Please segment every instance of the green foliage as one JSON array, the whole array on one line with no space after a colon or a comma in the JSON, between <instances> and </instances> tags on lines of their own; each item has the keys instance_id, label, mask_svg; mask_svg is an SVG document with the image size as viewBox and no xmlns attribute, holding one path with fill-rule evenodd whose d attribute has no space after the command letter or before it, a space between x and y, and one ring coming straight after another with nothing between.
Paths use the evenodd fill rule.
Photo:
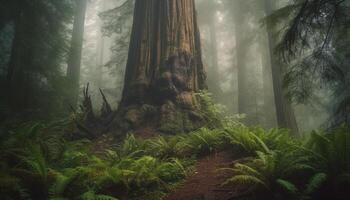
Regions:
<instances>
[{"instance_id":1,"label":"green foliage","mask_svg":"<svg viewBox=\"0 0 350 200\"><path fill-rule=\"evenodd\" d=\"M200 92L196 94L196 95L199 100L201 105L201 109L200 110L205 118L206 120L207 127L212 128L221 127L223 118L224 108L222 105L216 104L214 102L212 98L212 94L207 91L200 91Z\"/></svg>"},{"instance_id":2,"label":"green foliage","mask_svg":"<svg viewBox=\"0 0 350 200\"><path fill-rule=\"evenodd\" d=\"M118 200L118 199L111 196L105 195L98 195L94 193L96 192L91 190L89 191L88 191L81 195L81 200Z\"/></svg>"},{"instance_id":3,"label":"green foliage","mask_svg":"<svg viewBox=\"0 0 350 200\"><path fill-rule=\"evenodd\" d=\"M232 144L237 145L254 157L243 159L239 161L231 168L221 170L227 170L232 171L234 175L223 184L241 184L246 186L253 196L270 199L327 199L335 197L338 199L346 199L349 197L345 188L349 187L350 180L348 175L350 170L349 165L350 144L349 129L345 127L339 128L328 134L321 134L314 132L309 140L305 144L288 136L286 132L282 130L273 130L266 132L255 128L251 129L247 128L242 132L242 128L234 131L231 136L227 136ZM244 137L238 134L243 133ZM255 149L256 154L252 153Z\"/></svg>"},{"instance_id":4,"label":"green foliage","mask_svg":"<svg viewBox=\"0 0 350 200\"><path fill-rule=\"evenodd\" d=\"M179 156L179 151L178 153L179 148L178 147L182 138L180 137L169 137L159 136L159 137L146 141L146 145L148 150L150 154L154 155L154 156L162 158L175 157Z\"/></svg>"},{"instance_id":5,"label":"green foliage","mask_svg":"<svg viewBox=\"0 0 350 200\"><path fill-rule=\"evenodd\" d=\"M0 188L4 198L19 197L23 199L98 199L131 198L142 197L152 199L158 199L187 176L196 157L209 154L215 151L230 150L242 158L234 162L233 168L219 169L232 172L232 176L227 179L223 184L238 184L244 186L251 197L270 199L320 199L336 197L340 199L348 199L347 189L350 183L349 148L350 144L349 129L345 127L341 127L327 134L314 132L306 142L290 136L288 131L278 129L266 130L256 127L247 127L235 121L222 123L224 128L213 129L202 128L188 134L172 136L161 136L146 140L138 139L132 135L128 135L121 143L115 146L110 146L104 151L94 151L94 146L100 142L86 140L70 141L57 131L59 127L54 123L49 126L41 123L28 124L19 127L5 135L0 142L1 146L0 159ZM147 196L146 192L155 196Z\"/></svg>"},{"instance_id":6,"label":"green foliage","mask_svg":"<svg viewBox=\"0 0 350 200\"><path fill-rule=\"evenodd\" d=\"M260 151L269 152L269 148L266 145L261 139L261 138L257 137L255 133L253 133L248 127L241 125L237 125L239 126L230 127L226 128L224 134L225 138L226 138L228 143L237 149L241 151L243 151L249 154L253 154L255 152L259 150Z\"/></svg>"},{"instance_id":7,"label":"green foliage","mask_svg":"<svg viewBox=\"0 0 350 200\"><path fill-rule=\"evenodd\" d=\"M299 103L303 103L307 102L314 103L315 97L321 100L325 98L318 97L320 90L323 94L325 90L332 94L331 105L334 111L333 116L334 121L330 122L330 126L338 126L345 121L347 124L348 112L346 111L350 104L348 90L350 83L347 78L349 75L349 57L347 56L349 52L349 26L346 22L350 19L349 10L349 2L334 0L329 1L309 0L295 0L274 12L269 18L272 23L278 27L279 31L282 35L280 43L277 47L278 51L287 64L284 80L287 96L294 101ZM322 90L319 89L322 85Z\"/></svg>"},{"instance_id":8,"label":"green foliage","mask_svg":"<svg viewBox=\"0 0 350 200\"><path fill-rule=\"evenodd\" d=\"M202 154L207 154L213 151L219 147L220 147L222 142L220 139L221 139L220 135L222 134L222 131L217 129L211 130L207 128L202 128L189 134L188 135L180 136L180 141L177 148L184 154L186 154L191 153L195 155Z\"/></svg>"},{"instance_id":9,"label":"green foliage","mask_svg":"<svg viewBox=\"0 0 350 200\"><path fill-rule=\"evenodd\" d=\"M48 199L114 199L120 195L133 195L137 192L141 195L147 191L165 191L184 178L187 174L188 166L192 163L176 157L174 153L169 151L169 147L160 144L171 142L161 137L153 140L145 141L137 139L132 135L127 136L122 143L117 146L98 153L93 152L93 143L87 140L68 141L64 138L64 134L53 131L58 127L53 123L51 128L43 124L37 123L22 126L6 135L1 142L0 164L1 192L11 198L11 195L24 196L33 199L43 198ZM117 193L110 193L111 188L117 188ZM37 193L38 189L42 192Z\"/></svg>"},{"instance_id":10,"label":"green foliage","mask_svg":"<svg viewBox=\"0 0 350 200\"><path fill-rule=\"evenodd\" d=\"M350 136L350 132L349 128L344 126L338 128L327 134L322 134L314 132L305 147L312 149L313 154L312 159L314 166L321 173L313 178L313 180L308 187L310 191L315 191L315 186L322 186L330 188L334 188L330 191L336 196L341 196L341 199L345 199L349 198L348 192L346 188L350 188Z\"/></svg>"},{"instance_id":11,"label":"green foliage","mask_svg":"<svg viewBox=\"0 0 350 200\"><path fill-rule=\"evenodd\" d=\"M307 172L314 169L308 162L307 158L300 156L300 153L294 152L286 152L272 151L268 153L257 152L257 157L249 159L250 160L243 163L236 163L232 169L235 175L226 181L226 184L231 183L239 183L248 186L251 191L258 192L266 197L277 199L277 197L282 196L287 197L291 195L295 198L298 194L298 188L290 179L295 174L305 171Z\"/></svg>"},{"instance_id":12,"label":"green foliage","mask_svg":"<svg viewBox=\"0 0 350 200\"><path fill-rule=\"evenodd\" d=\"M315 192L320 188L322 184L324 184L327 179L327 174L323 173L316 173L318 174L313 175L307 185L305 192L306 195L310 195Z\"/></svg>"},{"instance_id":13,"label":"green foliage","mask_svg":"<svg viewBox=\"0 0 350 200\"><path fill-rule=\"evenodd\" d=\"M62 70L62 66L66 61L66 54L68 50L69 32L69 24L71 23L73 15L72 9L74 1L70 0L61 1L47 0L36 1L28 0L14 0L0 2L0 36L3 31L3 25L11 26L12 31L4 30L14 40L11 42L5 42L4 51L1 52L1 58L5 58L7 71L2 74L7 74L7 83L4 76L0 76L1 87L7 91L11 102L4 102L6 107L10 107L12 112L7 113L8 116L13 116L13 111L30 113L30 116L40 117L44 116L53 118L52 114L60 114L65 111L62 98L67 90L64 74ZM8 51L11 52L11 56L6 55Z\"/></svg>"}]
</instances>

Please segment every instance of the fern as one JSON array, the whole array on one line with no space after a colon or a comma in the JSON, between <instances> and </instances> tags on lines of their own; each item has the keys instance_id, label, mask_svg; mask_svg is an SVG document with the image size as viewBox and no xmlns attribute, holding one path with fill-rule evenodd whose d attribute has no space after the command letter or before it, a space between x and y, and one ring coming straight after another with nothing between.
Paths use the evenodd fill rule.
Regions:
<instances>
[{"instance_id":1,"label":"fern","mask_svg":"<svg viewBox=\"0 0 350 200\"><path fill-rule=\"evenodd\" d=\"M241 174L246 174L251 176L260 177L261 177L261 175L259 171L247 165L242 164L238 163L237 163L234 165L233 172Z\"/></svg>"},{"instance_id":2,"label":"fern","mask_svg":"<svg viewBox=\"0 0 350 200\"><path fill-rule=\"evenodd\" d=\"M179 137L166 138L162 136L152 139L146 141L147 152L150 154L160 158L167 158L174 157L178 156L178 151L177 146L179 142Z\"/></svg>"},{"instance_id":3,"label":"fern","mask_svg":"<svg viewBox=\"0 0 350 200\"><path fill-rule=\"evenodd\" d=\"M220 136L222 132L221 130L211 130L207 128L202 128L200 129L180 138L181 142L180 140L178 147L176 148L181 149L182 153L190 152L196 154L207 154L218 148L223 145L222 144L221 140L220 142L221 137Z\"/></svg>"},{"instance_id":4,"label":"fern","mask_svg":"<svg viewBox=\"0 0 350 200\"><path fill-rule=\"evenodd\" d=\"M245 175L237 175L233 177L226 180L223 184L224 185L231 184L229 183L236 184L249 185L255 187L256 185L260 185L266 187L268 187L263 180L261 180L253 176Z\"/></svg>"},{"instance_id":5,"label":"fern","mask_svg":"<svg viewBox=\"0 0 350 200\"><path fill-rule=\"evenodd\" d=\"M316 191L316 190L320 188L320 187L327 179L327 175L324 173L318 173L316 174L312 177L307 185L306 190L304 192L305 195L309 195Z\"/></svg>"},{"instance_id":6,"label":"fern","mask_svg":"<svg viewBox=\"0 0 350 200\"><path fill-rule=\"evenodd\" d=\"M207 91L201 91L198 93L196 93L196 96L199 101L201 105L201 109L199 109L202 113L200 114L205 117L206 121L207 127L211 128L215 128L222 127L223 125L223 120L224 106L217 104L215 104L212 98L212 94Z\"/></svg>"},{"instance_id":7,"label":"fern","mask_svg":"<svg viewBox=\"0 0 350 200\"><path fill-rule=\"evenodd\" d=\"M143 155L145 151L145 144L143 141L136 139L134 135L130 135L130 133L124 140L122 144L118 147L118 152L121 157L127 156L131 157L135 157Z\"/></svg>"},{"instance_id":8,"label":"fern","mask_svg":"<svg viewBox=\"0 0 350 200\"><path fill-rule=\"evenodd\" d=\"M26 156L22 156L22 160L23 160L25 164L28 168L30 170L34 173L39 175L42 179L42 180L46 182L47 180L49 169L49 167L46 160L41 148L38 144L33 144L29 146L25 153L28 155Z\"/></svg>"},{"instance_id":9,"label":"fern","mask_svg":"<svg viewBox=\"0 0 350 200\"><path fill-rule=\"evenodd\" d=\"M278 184L285 190L290 193L295 194L299 191L298 190L296 186L292 183L286 180L281 179L277 179L276 182Z\"/></svg>"},{"instance_id":10,"label":"fern","mask_svg":"<svg viewBox=\"0 0 350 200\"><path fill-rule=\"evenodd\" d=\"M73 170L67 170L65 174L59 173L56 174L56 179L49 189L49 192L50 200L69 199L64 196L67 196L66 192L79 175L77 171Z\"/></svg>"},{"instance_id":11,"label":"fern","mask_svg":"<svg viewBox=\"0 0 350 200\"><path fill-rule=\"evenodd\" d=\"M111 196L105 195L100 195L95 193L95 191L91 190L89 191L88 191L81 195L80 198L82 200L119 200L116 198Z\"/></svg>"}]
</instances>

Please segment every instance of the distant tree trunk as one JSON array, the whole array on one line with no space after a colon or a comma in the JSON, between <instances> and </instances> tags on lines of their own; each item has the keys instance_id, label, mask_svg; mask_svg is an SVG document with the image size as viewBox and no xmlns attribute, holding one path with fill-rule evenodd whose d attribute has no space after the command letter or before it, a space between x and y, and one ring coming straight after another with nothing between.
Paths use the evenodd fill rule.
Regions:
<instances>
[{"instance_id":1,"label":"distant tree trunk","mask_svg":"<svg viewBox=\"0 0 350 200\"><path fill-rule=\"evenodd\" d=\"M277 58L274 53L274 47L276 46L276 42L274 38L273 28L269 24L267 28L268 36L269 49L270 53L273 83L274 94L276 107L277 119L278 126L282 128L287 128L291 129L294 134L298 134L298 129L296 119L291 105L286 98L283 92L283 88L282 84L283 80L283 74L281 68L281 64ZM265 0L264 3L266 15L270 15L273 10L273 4L271 0Z\"/></svg>"},{"instance_id":2,"label":"distant tree trunk","mask_svg":"<svg viewBox=\"0 0 350 200\"><path fill-rule=\"evenodd\" d=\"M125 118L130 126L135 129L150 126L155 128L162 132L169 133L174 133L188 131L194 128L202 122L202 118L197 110L201 108L195 97L195 92L206 89L205 74L201 57L200 35L198 30L194 0L136 0L134 14L134 19L124 84L123 94L119 109L121 112L125 113Z\"/></svg>"},{"instance_id":3,"label":"distant tree trunk","mask_svg":"<svg viewBox=\"0 0 350 200\"><path fill-rule=\"evenodd\" d=\"M207 8L210 8L209 13L205 14L210 16L208 16L208 26L210 38L209 52L210 60L210 64L207 69L208 71L208 80L209 90L213 95L214 99L218 100L222 93L220 86L219 76L218 55L217 41L216 20L216 13L215 5L212 0L207 0Z\"/></svg>"},{"instance_id":4,"label":"distant tree trunk","mask_svg":"<svg viewBox=\"0 0 350 200\"><path fill-rule=\"evenodd\" d=\"M70 52L68 60L67 77L69 82L71 86L71 93L69 99L69 103L74 107L76 107L78 99L79 93L80 70L81 66L81 60L83 43L84 29L85 17L87 5L87 0L77 0L76 9L74 19L73 30L71 44Z\"/></svg>"},{"instance_id":5,"label":"distant tree trunk","mask_svg":"<svg viewBox=\"0 0 350 200\"><path fill-rule=\"evenodd\" d=\"M246 30L247 23L246 19L245 14L242 10L243 9L238 2L233 2L234 14L234 24L236 44L236 64L237 68L238 88L238 112L241 114L250 114L251 100L249 93L249 89L248 74L249 72L247 68L246 61L249 48L249 43L244 33ZM246 122L249 122L249 119L246 119Z\"/></svg>"},{"instance_id":6,"label":"distant tree trunk","mask_svg":"<svg viewBox=\"0 0 350 200\"><path fill-rule=\"evenodd\" d=\"M21 30L20 30L22 18L20 13L19 15L16 19L14 25L14 37L12 42L12 46L10 59L7 71L7 81L9 85L13 85L11 83L14 76L15 69L16 69L18 65L16 62L18 62L18 55L20 50L20 46L19 44L21 40L20 38L21 36Z\"/></svg>"},{"instance_id":7,"label":"distant tree trunk","mask_svg":"<svg viewBox=\"0 0 350 200\"><path fill-rule=\"evenodd\" d=\"M96 83L99 88L102 88L103 70L104 63L105 45L105 38L102 32L102 30L99 30L97 39L98 37L97 53L96 72ZM102 12L106 11L106 8L107 0L104 0L102 3L102 9L99 11ZM101 26L102 28L102 22L100 18L98 23L100 28Z\"/></svg>"},{"instance_id":8,"label":"distant tree trunk","mask_svg":"<svg viewBox=\"0 0 350 200\"><path fill-rule=\"evenodd\" d=\"M264 103L263 107L264 119L264 126L267 128L273 128L277 126L276 111L275 101L274 97L273 86L272 76L271 61L270 63L271 58L269 52L266 50L269 48L267 38L267 34L261 42L260 40L260 46L261 58L263 74L263 87Z\"/></svg>"},{"instance_id":9,"label":"distant tree trunk","mask_svg":"<svg viewBox=\"0 0 350 200\"><path fill-rule=\"evenodd\" d=\"M7 77L8 100L9 104L13 109L20 110L22 106L20 106L20 102L18 102L22 99L20 97L21 91L18 87L20 84L16 81L21 80L22 75L21 64L21 60L20 58L22 49L21 48L21 35L22 29L21 31L22 14L18 14L18 15L15 20L14 25L14 37L12 43L11 55L10 58L7 71ZM20 78L15 78L18 77Z\"/></svg>"},{"instance_id":10,"label":"distant tree trunk","mask_svg":"<svg viewBox=\"0 0 350 200\"><path fill-rule=\"evenodd\" d=\"M7 80L8 98L9 104L13 111L18 112L24 111L30 107L29 105L32 103L32 96L28 93L30 93L28 88L30 87L31 83L28 79L29 74L25 67L28 66L32 66L33 62L33 57L32 55L33 51L32 47L32 43L27 44L27 37L31 37L30 33L28 33L27 27L29 23L32 23L31 18L23 11L21 7L19 7L15 16L14 23L14 37L12 42L11 53L7 71Z\"/></svg>"},{"instance_id":11,"label":"distant tree trunk","mask_svg":"<svg viewBox=\"0 0 350 200\"><path fill-rule=\"evenodd\" d=\"M98 43L97 54L96 71L96 83L99 88L102 88L102 79L103 73L104 57L105 43L105 39L101 32L100 34L99 32Z\"/></svg>"}]
</instances>

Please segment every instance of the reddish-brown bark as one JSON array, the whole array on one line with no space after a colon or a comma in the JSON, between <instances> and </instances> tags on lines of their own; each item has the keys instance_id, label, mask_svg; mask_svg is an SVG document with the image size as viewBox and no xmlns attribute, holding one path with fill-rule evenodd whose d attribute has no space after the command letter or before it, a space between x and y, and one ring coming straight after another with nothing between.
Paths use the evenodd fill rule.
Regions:
<instances>
[{"instance_id":1,"label":"reddish-brown bark","mask_svg":"<svg viewBox=\"0 0 350 200\"><path fill-rule=\"evenodd\" d=\"M127 120L133 128L152 124L155 128L159 128L166 132L186 131L184 129L190 129L185 123L189 124L200 120L196 112L199 108L194 93L206 89L205 80L205 74L201 57L200 37L197 25L195 6L194 0L136 0L134 13L134 19L129 52L124 85L123 95L119 110L125 114ZM170 128L168 125L174 126L178 126Z\"/></svg>"}]
</instances>

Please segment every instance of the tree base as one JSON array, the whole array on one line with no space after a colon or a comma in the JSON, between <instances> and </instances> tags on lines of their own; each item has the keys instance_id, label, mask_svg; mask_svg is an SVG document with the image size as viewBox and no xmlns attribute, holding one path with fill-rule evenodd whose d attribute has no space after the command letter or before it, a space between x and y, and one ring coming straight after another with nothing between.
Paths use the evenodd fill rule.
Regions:
<instances>
[{"instance_id":1,"label":"tree base","mask_svg":"<svg viewBox=\"0 0 350 200\"><path fill-rule=\"evenodd\" d=\"M157 132L171 134L188 132L196 129L206 124L203 116L200 113L200 104L195 95L195 91L198 91L205 86L199 87L199 79L202 79L204 75L198 75L196 71L196 62L193 56L189 52L179 50L167 59L165 63L161 68L156 76L152 80L146 81L141 81L137 79L124 88L124 95L120 106L119 107L120 121L124 121L121 129L136 130L143 127L150 127Z\"/></svg>"},{"instance_id":2,"label":"tree base","mask_svg":"<svg viewBox=\"0 0 350 200\"><path fill-rule=\"evenodd\" d=\"M141 129L146 127L150 128L155 131L162 134L173 134L184 133L192 131L201 127L206 124L204 118L198 111L181 107L181 106L176 105L169 100L160 106L154 106L145 104L137 106L131 106L120 111L120 116L124 116L118 119L120 125L121 131L133 131Z\"/></svg>"}]
</instances>

